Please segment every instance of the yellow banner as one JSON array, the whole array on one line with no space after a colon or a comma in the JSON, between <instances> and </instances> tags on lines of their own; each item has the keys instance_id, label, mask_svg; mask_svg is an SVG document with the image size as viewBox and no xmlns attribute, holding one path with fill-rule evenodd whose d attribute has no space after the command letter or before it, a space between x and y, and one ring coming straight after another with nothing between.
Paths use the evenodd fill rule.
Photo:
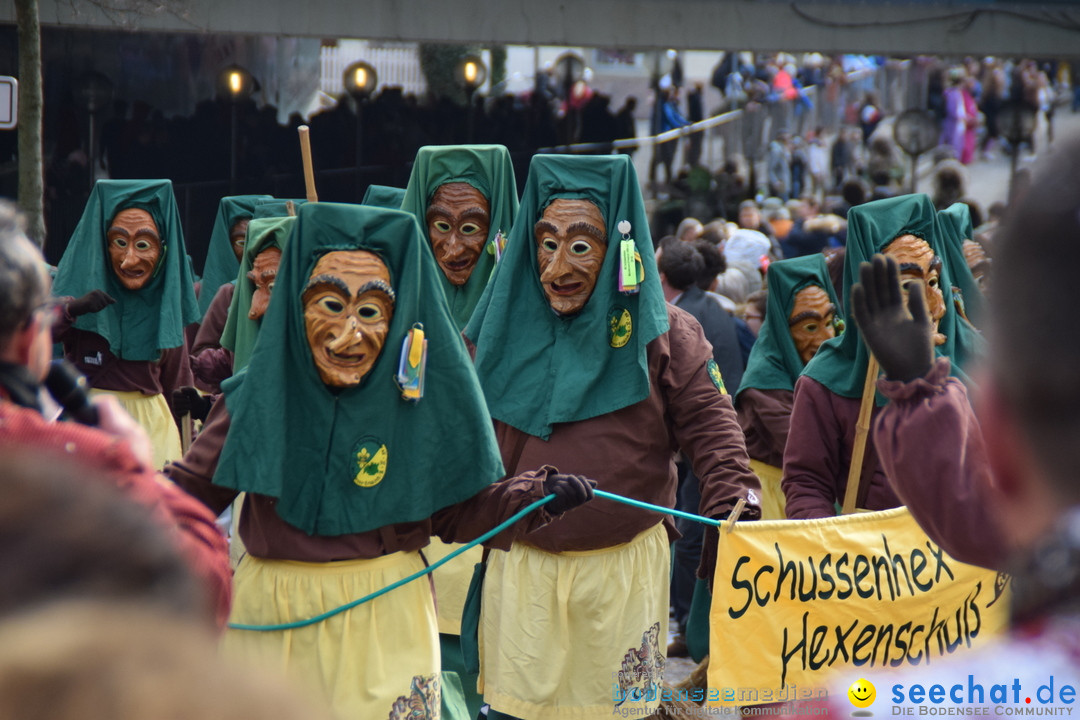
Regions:
<instances>
[{"instance_id":1,"label":"yellow banner","mask_svg":"<svg viewBox=\"0 0 1080 720\"><path fill-rule=\"evenodd\" d=\"M730 534L721 530L710 620L709 705L745 705L808 699L827 695L826 678L840 670L847 676L872 669L894 669L909 665L932 665L939 658L980 645L1007 626L1008 600L1004 592L1008 576L955 561L930 540L905 508L816 520L792 520L737 523Z\"/></svg>"}]
</instances>

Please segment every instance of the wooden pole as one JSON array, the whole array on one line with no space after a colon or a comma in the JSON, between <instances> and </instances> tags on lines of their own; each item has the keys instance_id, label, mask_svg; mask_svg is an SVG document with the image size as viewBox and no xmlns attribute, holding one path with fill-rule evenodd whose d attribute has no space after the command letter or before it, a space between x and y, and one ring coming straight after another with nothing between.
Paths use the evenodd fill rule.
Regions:
<instances>
[{"instance_id":1,"label":"wooden pole","mask_svg":"<svg viewBox=\"0 0 1080 720\"><path fill-rule=\"evenodd\" d=\"M305 125L301 125L298 129L300 141L306 190L306 198L308 202L317 202L318 198L315 186L314 174L312 160L309 131L309 127Z\"/></svg>"},{"instance_id":2,"label":"wooden pole","mask_svg":"<svg viewBox=\"0 0 1080 720\"><path fill-rule=\"evenodd\" d=\"M192 439L192 418L190 413L185 413L180 419L181 442L182 454L186 454L191 445Z\"/></svg>"},{"instance_id":3,"label":"wooden pole","mask_svg":"<svg viewBox=\"0 0 1080 720\"><path fill-rule=\"evenodd\" d=\"M870 427L870 422L876 390L876 382L879 370L879 363L871 352L867 369L861 401L859 413L856 424L852 454L842 509L842 514L851 514L855 509L861 477L862 466Z\"/></svg>"}]
</instances>

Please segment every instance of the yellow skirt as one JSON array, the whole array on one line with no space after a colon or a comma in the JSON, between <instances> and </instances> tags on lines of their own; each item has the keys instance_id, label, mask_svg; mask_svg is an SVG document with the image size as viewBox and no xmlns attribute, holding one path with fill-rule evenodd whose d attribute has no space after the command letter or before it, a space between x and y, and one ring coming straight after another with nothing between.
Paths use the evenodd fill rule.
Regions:
<instances>
[{"instance_id":1,"label":"yellow skirt","mask_svg":"<svg viewBox=\"0 0 1080 720\"><path fill-rule=\"evenodd\" d=\"M629 715L646 717L658 708L666 652L669 597L670 553L666 531L660 523L624 544L598 550L552 554L516 542L509 552L492 551L485 578L480 633L481 657L480 687L485 699L495 710L527 720L578 720L608 718L627 710Z\"/></svg>"},{"instance_id":2,"label":"yellow skirt","mask_svg":"<svg viewBox=\"0 0 1080 720\"><path fill-rule=\"evenodd\" d=\"M482 546L475 546L468 551L442 566L431 573L435 583L437 615L439 632L452 635L460 635L462 613L475 565L482 560L483 550ZM423 550L430 565L463 546L456 543L445 543L437 538L432 538L430 545Z\"/></svg>"},{"instance_id":3,"label":"yellow skirt","mask_svg":"<svg viewBox=\"0 0 1080 720\"><path fill-rule=\"evenodd\" d=\"M119 391L91 389L91 395L104 394L114 395L127 412L146 430L152 444L154 467L159 470L169 461L181 459L182 453L179 430L163 395L146 395L137 391Z\"/></svg>"},{"instance_id":4,"label":"yellow skirt","mask_svg":"<svg viewBox=\"0 0 1080 720\"><path fill-rule=\"evenodd\" d=\"M781 487L782 469L757 460L750 459L750 470L758 477L761 485L760 502L762 520L774 520L787 519L785 508L786 504L786 498Z\"/></svg>"},{"instance_id":5,"label":"yellow skirt","mask_svg":"<svg viewBox=\"0 0 1080 720\"><path fill-rule=\"evenodd\" d=\"M429 583L422 577L387 594L311 626L285 631L228 630L223 641L225 652L246 662L278 667L329 703L338 717L351 720L415 718L439 719L441 701L439 649L434 607ZM230 622L249 624L277 624L310 618L364 596L424 568L419 552L400 552L374 559L321 563L269 560L245 556L234 577L234 601Z\"/></svg>"}]
</instances>

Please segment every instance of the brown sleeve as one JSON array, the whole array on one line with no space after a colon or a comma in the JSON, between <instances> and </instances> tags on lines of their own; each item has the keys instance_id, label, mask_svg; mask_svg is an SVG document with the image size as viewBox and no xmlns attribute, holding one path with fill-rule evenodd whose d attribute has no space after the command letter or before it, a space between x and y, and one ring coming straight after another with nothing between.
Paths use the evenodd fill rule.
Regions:
<instances>
[{"instance_id":1,"label":"brown sleeve","mask_svg":"<svg viewBox=\"0 0 1080 720\"><path fill-rule=\"evenodd\" d=\"M513 516L517 512L545 495L543 484L549 475L558 471L549 465L540 469L523 473L494 483L467 500L439 511L431 517L433 532L446 542L467 542L476 538ZM484 544L497 549L508 550L517 537L543 526L555 518L542 506Z\"/></svg>"},{"instance_id":2,"label":"brown sleeve","mask_svg":"<svg viewBox=\"0 0 1080 720\"><path fill-rule=\"evenodd\" d=\"M872 429L880 460L895 491L927 534L953 557L961 561L995 569L1002 568L1007 559L1010 548L991 508L996 493L980 429L962 382L949 376L949 360L940 358L926 377L906 383L879 379L878 388L892 401L880 414Z\"/></svg>"},{"instance_id":3,"label":"brown sleeve","mask_svg":"<svg viewBox=\"0 0 1080 720\"><path fill-rule=\"evenodd\" d=\"M163 471L175 484L207 506L217 515L224 511L239 493L234 490L214 485L212 481L229 428L230 422L223 395L216 400L207 417L203 427L182 459L168 464Z\"/></svg>"},{"instance_id":4,"label":"brown sleeve","mask_svg":"<svg viewBox=\"0 0 1080 720\"><path fill-rule=\"evenodd\" d=\"M739 405L745 419L744 426L748 452L751 457L776 466L782 465L784 452L788 439L793 400L793 392L784 390L760 390L753 387L739 392Z\"/></svg>"},{"instance_id":5,"label":"brown sleeve","mask_svg":"<svg viewBox=\"0 0 1080 720\"><path fill-rule=\"evenodd\" d=\"M726 516L741 497L748 503L741 517L748 520L760 517L759 497L761 484L750 470L743 436L729 395L721 392L710 377L707 364L712 358L711 350L698 323L681 311L668 313L672 325L669 331L670 359L661 372L660 380L673 435L680 449L690 460L701 487L700 514L714 519Z\"/></svg>"},{"instance_id":6,"label":"brown sleeve","mask_svg":"<svg viewBox=\"0 0 1080 720\"><path fill-rule=\"evenodd\" d=\"M836 516L835 503L846 485L847 460L843 455L843 436L845 431L831 402L832 395L825 387L805 375L796 382L790 425L790 430L784 456L782 487L786 498L786 515L792 519L805 519Z\"/></svg>"},{"instance_id":7,"label":"brown sleeve","mask_svg":"<svg viewBox=\"0 0 1080 720\"><path fill-rule=\"evenodd\" d=\"M228 316L229 309L235 289L235 284L227 283L218 289L204 316L191 348L191 356L197 356L202 351L209 348L219 348L221 336Z\"/></svg>"}]
</instances>

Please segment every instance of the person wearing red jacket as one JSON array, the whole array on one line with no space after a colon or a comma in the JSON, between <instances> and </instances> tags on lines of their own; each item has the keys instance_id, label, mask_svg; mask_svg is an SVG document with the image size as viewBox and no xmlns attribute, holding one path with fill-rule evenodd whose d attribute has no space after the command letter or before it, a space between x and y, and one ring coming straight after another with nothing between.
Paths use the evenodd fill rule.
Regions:
<instances>
[{"instance_id":1,"label":"person wearing red jacket","mask_svg":"<svg viewBox=\"0 0 1080 720\"><path fill-rule=\"evenodd\" d=\"M202 504L151 470L152 452L146 432L109 396L94 398L92 406L97 412L97 427L48 420L43 413L43 393L41 385L51 366L52 339L49 326L56 311L49 301L50 283L42 256L36 247L26 238L14 206L0 202L0 450L20 449L39 454L44 459L61 457L110 481L125 495L146 507L149 513L167 529L186 562L203 583L208 604L219 627L223 627L231 605L231 573L226 542L214 524L214 518Z\"/></svg>"}]
</instances>

